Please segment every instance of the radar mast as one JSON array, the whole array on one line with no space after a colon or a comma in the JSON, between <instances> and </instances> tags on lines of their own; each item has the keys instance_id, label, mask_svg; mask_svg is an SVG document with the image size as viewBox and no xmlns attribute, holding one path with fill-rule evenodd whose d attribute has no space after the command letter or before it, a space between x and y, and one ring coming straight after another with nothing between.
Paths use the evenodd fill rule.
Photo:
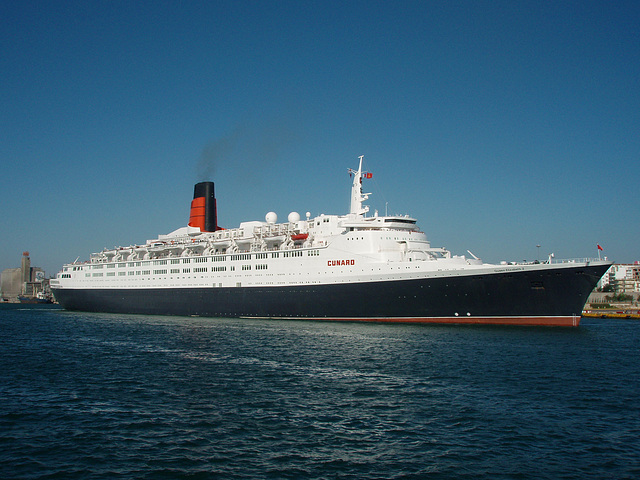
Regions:
<instances>
[{"instance_id":1,"label":"radar mast","mask_svg":"<svg viewBox=\"0 0 640 480\"><path fill-rule=\"evenodd\" d=\"M367 178L371 178L373 174L362 171L363 155L359 156L359 167L357 171L349 168L349 173L354 175L351 196L350 212L348 213L363 216L369 211L369 207L363 205L363 202L367 200L370 194L370 193L362 193L362 179L364 175Z\"/></svg>"}]
</instances>

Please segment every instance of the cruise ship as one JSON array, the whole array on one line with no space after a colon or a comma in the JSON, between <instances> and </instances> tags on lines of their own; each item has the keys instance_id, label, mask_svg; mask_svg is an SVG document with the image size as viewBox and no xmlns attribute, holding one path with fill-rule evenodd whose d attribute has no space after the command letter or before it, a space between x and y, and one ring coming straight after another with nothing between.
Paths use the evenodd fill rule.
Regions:
<instances>
[{"instance_id":1,"label":"cruise ship","mask_svg":"<svg viewBox=\"0 0 640 480\"><path fill-rule=\"evenodd\" d=\"M370 194L363 192L363 184L373 175L363 170L361 156L358 169L348 169L352 181L349 213L342 215L301 216L294 211L280 224L274 211L267 213L264 221L246 221L235 228L225 229L218 226L216 198L212 181L195 184L188 225L142 244L107 249L91 255L89 261L65 264L50 285L56 299L66 310L139 314L345 321L578 326L586 299L612 262L593 259L557 260L550 258L545 262L489 264L474 256L454 255L444 248L432 246L411 216L369 214L369 207L364 204Z\"/></svg>"}]
</instances>

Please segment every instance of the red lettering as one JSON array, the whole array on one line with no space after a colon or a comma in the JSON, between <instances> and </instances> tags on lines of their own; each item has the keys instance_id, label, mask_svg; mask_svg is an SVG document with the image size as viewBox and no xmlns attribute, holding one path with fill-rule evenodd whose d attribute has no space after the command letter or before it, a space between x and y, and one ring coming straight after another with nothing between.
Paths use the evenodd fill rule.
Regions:
<instances>
[{"instance_id":1,"label":"red lettering","mask_svg":"<svg viewBox=\"0 0 640 480\"><path fill-rule=\"evenodd\" d=\"M327 266L344 266L355 265L355 260L353 259L346 260L342 259L344 260L328 260L327 262Z\"/></svg>"}]
</instances>

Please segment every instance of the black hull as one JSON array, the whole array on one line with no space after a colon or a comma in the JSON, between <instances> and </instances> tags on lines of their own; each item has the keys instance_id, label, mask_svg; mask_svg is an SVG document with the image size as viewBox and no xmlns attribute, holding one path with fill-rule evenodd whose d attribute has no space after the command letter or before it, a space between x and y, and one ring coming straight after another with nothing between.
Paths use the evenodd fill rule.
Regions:
<instances>
[{"instance_id":1,"label":"black hull","mask_svg":"<svg viewBox=\"0 0 640 480\"><path fill-rule=\"evenodd\" d=\"M310 319L421 322L435 322L546 325L577 325L583 308L588 296L609 266L600 264L576 267L423 279L320 285L303 285L276 287L118 289L55 289L54 294L58 302L67 310L119 313L221 317L304 318Z\"/></svg>"}]
</instances>

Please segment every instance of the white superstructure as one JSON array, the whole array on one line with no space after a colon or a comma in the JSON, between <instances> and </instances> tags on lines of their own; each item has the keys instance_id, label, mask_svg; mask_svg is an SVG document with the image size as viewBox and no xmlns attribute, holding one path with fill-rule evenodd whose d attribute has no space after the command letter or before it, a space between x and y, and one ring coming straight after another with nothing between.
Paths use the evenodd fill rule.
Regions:
<instances>
[{"instance_id":1,"label":"white superstructure","mask_svg":"<svg viewBox=\"0 0 640 480\"><path fill-rule=\"evenodd\" d=\"M66 264L53 282L57 288L146 288L210 286L219 287L282 285L384 280L406 278L454 270L476 269L483 264L479 259L453 256L445 248L432 248L425 234L418 229L415 219L407 216L367 216L368 207L362 204L370 195L362 193L362 178L368 175L362 171L362 156L357 170L348 170L353 177L350 212L346 215L321 215L311 219L309 212L303 220L297 212L290 213L286 222L277 224L277 215L270 211L263 221L242 222L238 228L206 232L194 227L184 227L140 245L121 247L92 254L89 262Z\"/></svg>"}]
</instances>

